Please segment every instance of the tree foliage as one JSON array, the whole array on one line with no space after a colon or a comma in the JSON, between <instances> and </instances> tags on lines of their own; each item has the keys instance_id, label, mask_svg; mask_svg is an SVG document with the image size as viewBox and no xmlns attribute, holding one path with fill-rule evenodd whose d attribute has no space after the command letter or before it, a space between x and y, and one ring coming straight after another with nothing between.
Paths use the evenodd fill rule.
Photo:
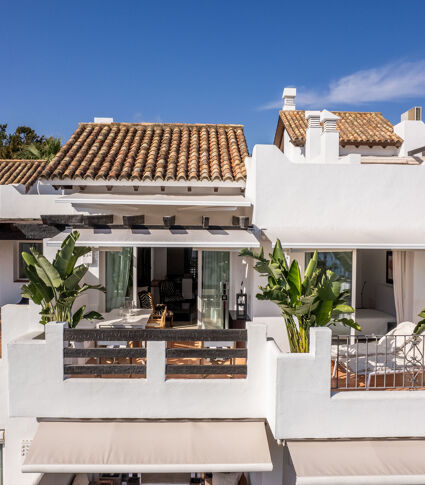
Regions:
<instances>
[{"instance_id":1,"label":"tree foliage","mask_svg":"<svg viewBox=\"0 0 425 485\"><path fill-rule=\"evenodd\" d=\"M7 124L0 124L0 159L36 159L51 160L61 148L61 141L59 138L40 136L31 128L27 126L18 126L14 133L7 133Z\"/></svg>"}]
</instances>

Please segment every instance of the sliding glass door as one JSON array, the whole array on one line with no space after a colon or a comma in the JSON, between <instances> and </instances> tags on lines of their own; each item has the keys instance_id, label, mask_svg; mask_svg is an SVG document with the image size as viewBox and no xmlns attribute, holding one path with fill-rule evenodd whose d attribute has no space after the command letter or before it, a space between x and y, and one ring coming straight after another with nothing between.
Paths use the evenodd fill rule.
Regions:
<instances>
[{"instance_id":1,"label":"sliding glass door","mask_svg":"<svg viewBox=\"0 0 425 485\"><path fill-rule=\"evenodd\" d=\"M202 272L201 295L201 319L202 325L206 328L228 328L228 307L230 271L230 256L228 251L202 251Z\"/></svg>"},{"instance_id":2,"label":"sliding glass door","mask_svg":"<svg viewBox=\"0 0 425 485\"><path fill-rule=\"evenodd\" d=\"M122 250L114 251L108 251L106 255L106 311L108 312L114 309L123 307L126 296L130 296L131 281L131 272L133 252L131 248L122 248Z\"/></svg>"}]
</instances>

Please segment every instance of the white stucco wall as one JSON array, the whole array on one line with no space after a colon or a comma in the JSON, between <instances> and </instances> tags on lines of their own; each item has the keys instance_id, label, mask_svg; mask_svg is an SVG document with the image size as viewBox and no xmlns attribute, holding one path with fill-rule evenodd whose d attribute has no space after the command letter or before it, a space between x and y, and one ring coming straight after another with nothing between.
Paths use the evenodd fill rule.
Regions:
<instances>
[{"instance_id":1,"label":"white stucco wall","mask_svg":"<svg viewBox=\"0 0 425 485\"><path fill-rule=\"evenodd\" d=\"M38 323L38 308L33 305L7 305L2 308L2 320L11 324L2 324L2 337L1 341L2 347L2 357L0 360L0 429L5 429L5 444L3 450L3 477L5 485L16 483L24 485L33 485L37 480L40 474L22 474L20 470L23 459L21 451L23 441L32 439L36 430L37 426L35 415L30 417L20 418L11 418L9 415L9 389L8 382L9 364L7 343L23 333L37 332L44 330ZM13 308L12 314L9 310Z\"/></svg>"},{"instance_id":2,"label":"white stucco wall","mask_svg":"<svg viewBox=\"0 0 425 485\"><path fill-rule=\"evenodd\" d=\"M413 230L425 230L425 192L423 188L425 180L425 167L409 165L322 164L292 163L277 147L270 145L255 145L252 157L247 165L248 175L252 180L247 186L247 196L254 201L253 222L260 228L264 228L280 233L283 240L287 231L299 230L301 233L318 231L321 235L324 231L373 232L379 231L389 233L396 228L399 233L405 231L408 236Z\"/></svg>"},{"instance_id":3,"label":"white stucco wall","mask_svg":"<svg viewBox=\"0 0 425 485\"><path fill-rule=\"evenodd\" d=\"M422 121L408 120L404 120L394 126L394 130L396 134L400 136L403 140L402 144L399 151L400 156L406 156L409 150L419 148L425 146L425 123Z\"/></svg>"},{"instance_id":4,"label":"white stucco wall","mask_svg":"<svg viewBox=\"0 0 425 485\"><path fill-rule=\"evenodd\" d=\"M325 438L392 437L414 436L425 437L425 422L417 419L425 405L425 391L420 390L410 391L345 391L332 394L330 389L331 381L331 362L330 358L331 344L331 330L326 328L316 328L311 330L311 350L309 354L278 354L276 361L277 368L276 377L276 427L273 431L276 438L285 439ZM274 342L268 342L268 346L273 346Z\"/></svg>"},{"instance_id":5,"label":"white stucco wall","mask_svg":"<svg viewBox=\"0 0 425 485\"><path fill-rule=\"evenodd\" d=\"M48 194L40 195L32 193L27 194L20 191L19 186L11 185L2 185L0 188L0 218L19 218L36 219L45 214L67 214L77 212L68 204L58 204L55 202L60 194Z\"/></svg>"},{"instance_id":6,"label":"white stucco wall","mask_svg":"<svg viewBox=\"0 0 425 485\"><path fill-rule=\"evenodd\" d=\"M15 282L15 248L17 241L0 240L0 306L11 303L17 303L21 300L20 291L23 282Z\"/></svg>"},{"instance_id":7,"label":"white stucco wall","mask_svg":"<svg viewBox=\"0 0 425 485\"><path fill-rule=\"evenodd\" d=\"M63 379L63 353L62 326L50 323L46 327L46 340L33 340L30 335L25 335L8 343L9 365L9 411L11 416L63 417L88 418L206 418L264 418L266 413L267 389L264 377L266 373L266 327L260 324L250 324L248 330L248 375L246 379L165 379L165 342L147 342L147 379L103 379L97 378ZM9 313L14 307L8 306Z\"/></svg>"}]
</instances>

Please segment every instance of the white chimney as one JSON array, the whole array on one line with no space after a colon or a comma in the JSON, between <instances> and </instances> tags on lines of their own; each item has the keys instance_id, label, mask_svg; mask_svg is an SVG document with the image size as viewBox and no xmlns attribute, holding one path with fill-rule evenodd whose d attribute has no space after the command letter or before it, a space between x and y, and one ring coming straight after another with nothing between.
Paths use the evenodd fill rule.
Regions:
<instances>
[{"instance_id":1,"label":"white chimney","mask_svg":"<svg viewBox=\"0 0 425 485\"><path fill-rule=\"evenodd\" d=\"M339 120L338 116L326 110L322 110L320 116L320 121L323 126L323 130L321 134L321 158L323 163L333 163L338 161L339 155L339 133L337 129L337 120Z\"/></svg>"},{"instance_id":2,"label":"white chimney","mask_svg":"<svg viewBox=\"0 0 425 485\"><path fill-rule=\"evenodd\" d=\"M321 114L320 111L305 111L305 117L308 121L308 126L306 132L305 155L306 160L310 160L320 155L321 147L321 135L322 131L320 123L320 118Z\"/></svg>"},{"instance_id":3,"label":"white chimney","mask_svg":"<svg viewBox=\"0 0 425 485\"><path fill-rule=\"evenodd\" d=\"M94 123L101 123L106 124L113 123L113 118L105 117L94 117Z\"/></svg>"},{"instance_id":4,"label":"white chimney","mask_svg":"<svg viewBox=\"0 0 425 485\"><path fill-rule=\"evenodd\" d=\"M282 98L284 101L282 109L285 110L295 110L296 108L295 106L296 88L284 88L282 96Z\"/></svg>"},{"instance_id":5,"label":"white chimney","mask_svg":"<svg viewBox=\"0 0 425 485\"><path fill-rule=\"evenodd\" d=\"M398 151L398 156L409 156L409 153L420 157L422 152L417 150L425 146L425 124L422 120L422 107L416 106L407 111L401 115L401 121L394 126L394 131L403 141Z\"/></svg>"},{"instance_id":6,"label":"white chimney","mask_svg":"<svg viewBox=\"0 0 425 485\"><path fill-rule=\"evenodd\" d=\"M401 121L407 121L405 120L414 121L422 121L422 107L418 106L416 106L401 114Z\"/></svg>"}]
</instances>

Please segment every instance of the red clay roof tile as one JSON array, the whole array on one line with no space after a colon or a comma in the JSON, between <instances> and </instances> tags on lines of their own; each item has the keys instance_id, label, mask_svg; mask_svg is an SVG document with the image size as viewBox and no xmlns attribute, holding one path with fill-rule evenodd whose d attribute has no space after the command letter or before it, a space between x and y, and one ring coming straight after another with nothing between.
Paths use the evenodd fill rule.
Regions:
<instances>
[{"instance_id":1,"label":"red clay roof tile","mask_svg":"<svg viewBox=\"0 0 425 485\"><path fill-rule=\"evenodd\" d=\"M43 179L71 179L150 181L244 181L246 177L246 171L244 163L245 157L249 156L242 125L233 125L142 123L138 124L124 123L82 123L52 161L48 163L42 174Z\"/></svg>"}]
</instances>

